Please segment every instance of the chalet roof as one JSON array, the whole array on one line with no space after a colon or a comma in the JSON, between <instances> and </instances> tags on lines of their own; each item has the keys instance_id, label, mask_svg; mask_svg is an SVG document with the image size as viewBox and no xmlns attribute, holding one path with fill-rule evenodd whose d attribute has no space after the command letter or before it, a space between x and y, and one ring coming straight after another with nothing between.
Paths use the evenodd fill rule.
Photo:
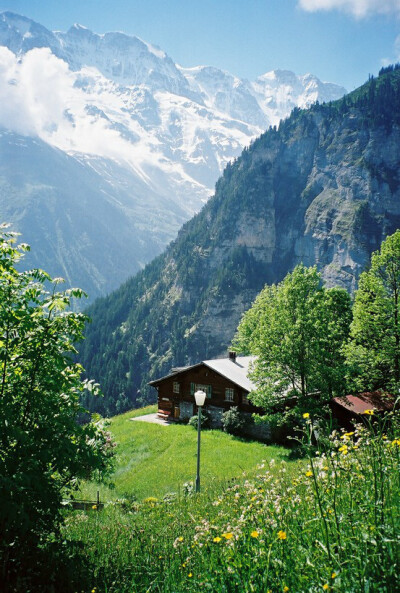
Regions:
<instances>
[{"instance_id":1,"label":"chalet roof","mask_svg":"<svg viewBox=\"0 0 400 593\"><path fill-rule=\"evenodd\" d=\"M373 392L366 392L355 395L349 395L342 397L337 397L333 399L336 404L355 414L363 414L366 410L385 411L392 410L394 403L394 397L391 395L383 393L379 391Z\"/></svg>"},{"instance_id":2,"label":"chalet roof","mask_svg":"<svg viewBox=\"0 0 400 593\"><path fill-rule=\"evenodd\" d=\"M214 359L206 360L191 366L174 368L171 373L159 379L149 382L150 385L155 386L165 379L177 376L181 373L195 368L204 365L231 381L246 391L250 392L256 389L256 385L248 378L249 367L251 362L255 360L255 356L248 356L244 357L238 357L234 360L230 358Z\"/></svg>"},{"instance_id":3,"label":"chalet roof","mask_svg":"<svg viewBox=\"0 0 400 593\"><path fill-rule=\"evenodd\" d=\"M249 367L251 362L255 360L255 356L248 356L246 357L238 357L234 360L228 358L208 360L203 362L205 365L217 372L221 375L235 383L242 388L250 392L256 389L256 385L248 378Z\"/></svg>"}]
</instances>

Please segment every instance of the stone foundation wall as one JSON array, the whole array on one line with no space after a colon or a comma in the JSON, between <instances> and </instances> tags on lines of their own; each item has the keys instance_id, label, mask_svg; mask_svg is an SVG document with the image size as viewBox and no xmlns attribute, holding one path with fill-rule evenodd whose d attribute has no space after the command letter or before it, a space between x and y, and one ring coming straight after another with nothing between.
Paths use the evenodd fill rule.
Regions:
<instances>
[{"instance_id":1,"label":"stone foundation wall","mask_svg":"<svg viewBox=\"0 0 400 593\"><path fill-rule=\"evenodd\" d=\"M180 405L180 419L183 420L189 420L194 414L194 407L193 403L186 402L181 400Z\"/></svg>"}]
</instances>

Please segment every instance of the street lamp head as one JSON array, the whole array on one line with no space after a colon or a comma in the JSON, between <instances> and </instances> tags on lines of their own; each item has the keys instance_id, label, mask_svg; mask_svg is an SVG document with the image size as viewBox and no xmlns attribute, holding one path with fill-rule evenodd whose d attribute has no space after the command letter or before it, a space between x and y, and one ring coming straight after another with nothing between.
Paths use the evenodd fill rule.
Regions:
<instances>
[{"instance_id":1,"label":"street lamp head","mask_svg":"<svg viewBox=\"0 0 400 593\"><path fill-rule=\"evenodd\" d=\"M198 407L202 407L204 405L206 397L206 393L204 391L200 390L198 391L196 391L194 395L195 397L196 404Z\"/></svg>"}]
</instances>

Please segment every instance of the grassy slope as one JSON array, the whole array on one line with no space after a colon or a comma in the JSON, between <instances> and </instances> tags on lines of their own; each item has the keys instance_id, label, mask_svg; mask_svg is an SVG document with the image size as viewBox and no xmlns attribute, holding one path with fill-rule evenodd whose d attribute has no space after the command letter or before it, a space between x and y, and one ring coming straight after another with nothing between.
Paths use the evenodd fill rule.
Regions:
<instances>
[{"instance_id":1,"label":"grassy slope","mask_svg":"<svg viewBox=\"0 0 400 593\"><path fill-rule=\"evenodd\" d=\"M155 411L155 406L150 406L144 409L132 411L113 418L109 428L118 444L116 470L114 477L115 490L111 491L100 486L100 495L103 500L119 497L135 497L140 500L150 496L160 497L171 492L182 492L182 486L185 482L194 481L196 472L197 434L193 427L182 425L163 426L137 421L133 422L131 418ZM249 442L238 439L218 430L204 430L201 436L201 484L205 487L216 486L240 475L244 472L251 473L261 461L274 459L278 460L285 456L286 451L282 447L268 446L258 442ZM94 497L98 486L91 484L85 486L82 491L85 497Z\"/></svg>"}]
</instances>

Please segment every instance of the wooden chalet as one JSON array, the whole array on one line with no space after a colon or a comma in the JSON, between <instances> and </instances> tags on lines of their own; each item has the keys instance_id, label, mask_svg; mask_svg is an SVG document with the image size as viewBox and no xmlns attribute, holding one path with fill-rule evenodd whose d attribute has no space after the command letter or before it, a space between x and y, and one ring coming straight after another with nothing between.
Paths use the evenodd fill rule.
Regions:
<instances>
[{"instance_id":1,"label":"wooden chalet","mask_svg":"<svg viewBox=\"0 0 400 593\"><path fill-rule=\"evenodd\" d=\"M228 358L206 360L191 366L173 369L170 374L148 383L158 391L158 415L173 420L186 420L197 413L194 395L196 391L203 390L207 395L205 406L211 417L213 426L221 425L222 413L235 405L242 413L250 415L261 410L248 401L248 394L256 388L248 377L249 367L255 357L239 357L231 351Z\"/></svg>"}]
</instances>

